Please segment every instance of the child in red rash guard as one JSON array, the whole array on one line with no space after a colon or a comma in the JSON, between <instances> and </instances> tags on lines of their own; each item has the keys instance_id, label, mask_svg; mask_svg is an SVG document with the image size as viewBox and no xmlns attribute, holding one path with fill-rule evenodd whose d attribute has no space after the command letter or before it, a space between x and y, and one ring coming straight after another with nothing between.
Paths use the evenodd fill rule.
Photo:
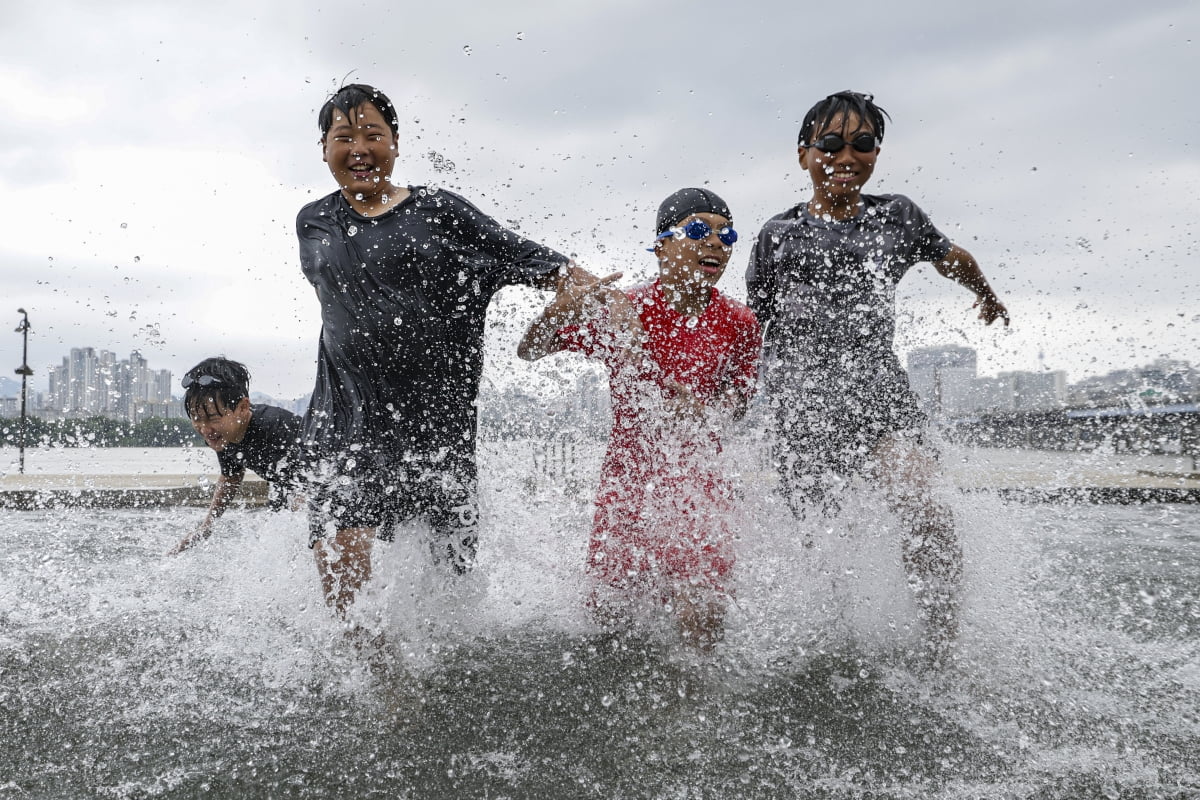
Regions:
<instances>
[{"instance_id":1,"label":"child in red rash guard","mask_svg":"<svg viewBox=\"0 0 1200 800\"><path fill-rule=\"evenodd\" d=\"M726 202L707 189L687 188L672 194L659 208L655 248L660 274L655 282L623 292L609 287L618 274L589 285L564 284L544 312L529 328L517 352L530 361L558 351L578 352L603 362L609 371L614 422L602 470L586 570L598 583L589 603L602 622L617 622L622 616L621 605L638 596L654 596L673 610L685 641L707 652L721 638L730 575L735 559L728 523L732 488L717 469L721 429L743 414L755 387L761 339L759 325L748 307L718 292L714 285L722 275L737 237Z\"/></svg>"}]
</instances>

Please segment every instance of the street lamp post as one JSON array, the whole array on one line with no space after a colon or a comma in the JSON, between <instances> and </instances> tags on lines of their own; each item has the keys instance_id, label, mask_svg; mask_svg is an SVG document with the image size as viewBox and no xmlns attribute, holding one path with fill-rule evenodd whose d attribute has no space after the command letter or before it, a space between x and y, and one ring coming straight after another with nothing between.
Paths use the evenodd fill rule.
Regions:
<instances>
[{"instance_id":1,"label":"street lamp post","mask_svg":"<svg viewBox=\"0 0 1200 800\"><path fill-rule=\"evenodd\" d=\"M27 427L26 414L27 380L33 373L27 362L28 334L30 327L27 311L20 307L17 312L23 315L23 319L15 330L23 335L23 346L22 365L16 369L16 373L22 376L21 385L20 420L19 437L19 472L24 475L26 436Z\"/></svg>"}]
</instances>

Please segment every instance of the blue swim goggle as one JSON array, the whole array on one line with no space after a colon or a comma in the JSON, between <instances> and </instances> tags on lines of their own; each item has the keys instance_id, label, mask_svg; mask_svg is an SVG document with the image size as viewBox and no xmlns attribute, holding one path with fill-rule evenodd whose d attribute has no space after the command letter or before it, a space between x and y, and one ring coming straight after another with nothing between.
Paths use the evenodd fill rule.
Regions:
<instances>
[{"instance_id":1,"label":"blue swim goggle","mask_svg":"<svg viewBox=\"0 0 1200 800\"><path fill-rule=\"evenodd\" d=\"M670 228L657 236L656 241L672 237L678 239L685 237L695 240L702 240L706 238L713 232L713 228L703 220L694 219L683 226ZM738 240L738 234L732 227L726 226L716 231L718 238L725 246L731 246Z\"/></svg>"}]
</instances>

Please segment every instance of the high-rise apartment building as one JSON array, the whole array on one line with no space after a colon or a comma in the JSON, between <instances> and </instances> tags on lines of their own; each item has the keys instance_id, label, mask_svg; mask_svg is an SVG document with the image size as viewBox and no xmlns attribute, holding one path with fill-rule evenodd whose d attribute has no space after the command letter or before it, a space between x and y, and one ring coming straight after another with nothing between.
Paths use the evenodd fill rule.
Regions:
<instances>
[{"instance_id":1,"label":"high-rise apartment building","mask_svg":"<svg viewBox=\"0 0 1200 800\"><path fill-rule=\"evenodd\" d=\"M171 370L153 370L141 354L134 350L128 359L119 360L114 352L85 347L72 349L59 365L49 370L49 390L45 398L43 411L62 416L102 416L136 422L151 416L176 416L179 412L171 398L172 378Z\"/></svg>"},{"instance_id":2,"label":"high-rise apartment building","mask_svg":"<svg viewBox=\"0 0 1200 800\"><path fill-rule=\"evenodd\" d=\"M935 417L951 417L970 413L977 408L974 386L976 381L977 361L976 351L970 348L956 345L942 345L915 349L908 354L907 367L910 385L928 411Z\"/></svg>"}]
</instances>

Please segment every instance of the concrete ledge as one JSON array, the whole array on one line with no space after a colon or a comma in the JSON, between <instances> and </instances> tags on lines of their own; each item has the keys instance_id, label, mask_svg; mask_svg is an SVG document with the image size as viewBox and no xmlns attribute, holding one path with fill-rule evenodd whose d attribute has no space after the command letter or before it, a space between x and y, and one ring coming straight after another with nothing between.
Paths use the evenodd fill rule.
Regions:
<instances>
[{"instance_id":1,"label":"concrete ledge","mask_svg":"<svg viewBox=\"0 0 1200 800\"><path fill-rule=\"evenodd\" d=\"M1026 503L1138 505L1160 503L1178 503L1189 504L1200 503L1200 489L1192 488L1145 487L1104 487L1020 488L1007 487L992 489L976 488L962 489L967 492L990 492L1007 500Z\"/></svg>"},{"instance_id":2,"label":"concrete ledge","mask_svg":"<svg viewBox=\"0 0 1200 800\"><path fill-rule=\"evenodd\" d=\"M989 492L1004 499L1024 503L1107 504L1200 503L1200 476L1191 460L1182 457L962 448L948 447L942 461L948 483L965 492ZM183 506L208 507L218 478L208 452L137 450L113 461L100 449L42 453L38 465L56 473L0 474L0 509L139 508ZM536 483L575 487L581 494L592 491L604 443L583 443L549 469L535 456L547 446L540 442L508 443L480 443L481 471L514 470L538 479ZM773 488L779 478L758 442L734 444L744 450L734 464L743 483ZM253 506L265 502L267 484L249 472L237 502ZM140 464L155 465L161 472L107 474L112 465L135 470ZM523 461L533 453L532 463Z\"/></svg>"},{"instance_id":3,"label":"concrete ledge","mask_svg":"<svg viewBox=\"0 0 1200 800\"><path fill-rule=\"evenodd\" d=\"M139 508L187 506L192 507L209 507L215 486L215 479L190 475L161 475L65 476L47 475L31 476L9 475L0 480L0 509L27 510L85 508ZM260 480L248 479L243 482L235 505L256 506L264 504L267 496L267 482Z\"/></svg>"},{"instance_id":4,"label":"concrete ledge","mask_svg":"<svg viewBox=\"0 0 1200 800\"><path fill-rule=\"evenodd\" d=\"M90 485L68 486L59 485L27 486L22 489L0 484L0 509L23 510L97 508L207 507L211 502L213 487L212 482L197 482L193 476L179 476L174 483L167 476L160 476L149 485L114 486L115 481L92 480ZM1200 504L1200 488L1111 486L1105 487L977 487L959 487L965 493L989 492L1007 500L1025 503L1136 505L1158 503ZM260 480L246 480L235 504L254 507L264 505L267 495L267 483ZM128 477L123 476L126 483L131 483Z\"/></svg>"}]
</instances>

